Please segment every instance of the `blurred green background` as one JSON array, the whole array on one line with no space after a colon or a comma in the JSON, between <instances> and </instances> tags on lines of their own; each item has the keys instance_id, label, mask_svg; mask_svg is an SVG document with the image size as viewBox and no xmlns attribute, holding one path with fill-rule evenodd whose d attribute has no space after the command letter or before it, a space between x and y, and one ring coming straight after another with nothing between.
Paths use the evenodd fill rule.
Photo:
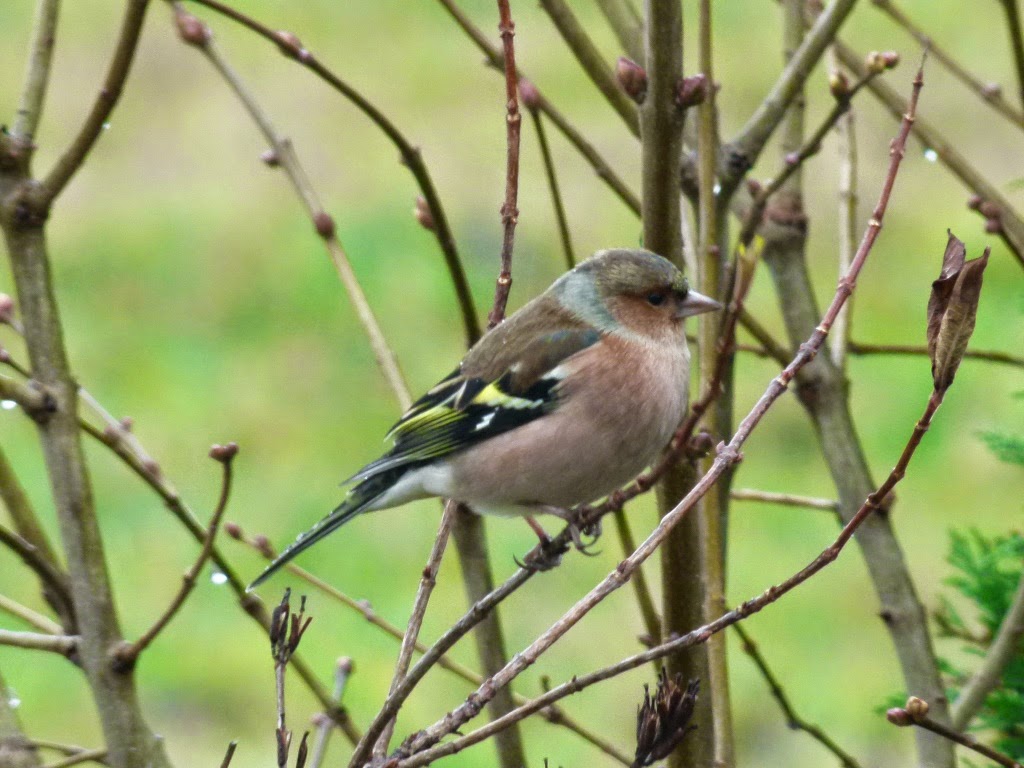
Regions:
<instances>
[{"instance_id":1,"label":"blurred green background","mask_svg":"<svg viewBox=\"0 0 1024 768\"><path fill-rule=\"evenodd\" d=\"M237 480L227 518L282 545L339 501L337 482L380 452L381 437L399 413L334 271L282 174L258 162L265 143L203 57L178 42L165 4L153 3L128 89L89 161L54 209L48 232L68 345L78 379L115 415L134 417L136 434L203 518L215 502L220 475L206 455L210 443L238 440ZM272 26L287 29L386 112L423 151L446 207L482 313L489 307L500 245L505 147L503 82L436 3L248 0L236 4ZM450 370L462 351L463 335L438 247L410 214L417 188L385 138L345 101L267 44L197 8L306 165L413 390L421 391ZM856 548L849 549L832 568L747 623L801 713L870 765L902 765L912 759L912 734L887 725L877 708L902 685L877 602ZM240 739L236 766L272 761L274 717L272 665L265 638L238 608L230 592L207 578L140 664L139 677L148 716L179 765L217 765L230 738ZM923 343L925 306L950 228L967 242L970 255L994 246L973 346L1024 352L1024 300L1020 267L964 205L968 193L912 139L885 226L855 294L854 337L861 342ZM893 520L924 602L934 608L944 575L949 527L974 526L992 534L1020 527L1024 476L992 457L977 436L980 430L1024 431L1021 370L968 360L898 494ZM124 629L133 638L164 608L198 549L153 495L108 452L89 442L87 448ZM439 517L439 505L427 502L358 520L300 562L397 625L405 623ZM634 187L638 186L638 145L585 77L536 3L513 3L518 63ZM34 167L44 172L78 128L101 82L123 4L81 0L63 4L55 63ZM819 552L837 530L825 513L744 503L735 505L730 522L729 601L740 602L788 576ZM716 3L716 64L725 137L741 126L781 70L780 18L774 2ZM876 479L894 463L931 390L926 358L852 358L852 407ZM0 663L31 735L92 746L101 741L83 677L61 658L0 647ZM353 612L310 592L311 627L302 650L327 684L337 656L352 656L357 667L344 698L357 725L368 722L386 691L398 646ZM1021 135L930 63L920 110L1010 198L1020 205ZM736 485L828 497L833 493L808 420L788 394L749 441ZM523 694L537 694L545 674L556 683L636 652L641 627L630 589L623 589L597 609L515 684ZM822 765L834 760L806 736L789 732L762 679L729 638L740 764ZM525 120L512 308L520 305L560 274L562 258L532 126ZM640 226L561 137L549 129L577 252L638 243ZM563 567L537 578L503 607L509 648L518 651L615 565L620 546L606 533L600 558L568 557ZM906 0L934 38L1015 97L999 4L980 2L965 25L963 2ZM810 257L822 300L832 295L836 266L835 140L831 136L806 175ZM566 701L567 710L632 752L635 706L652 674L646 667ZM896 124L865 93L856 107L862 221L875 201ZM34 427L18 410L1 410L0 438L53 536L56 529ZM34 3L0 2L0 116L15 111ZM524 732L532 766L604 764L607 759L562 729L530 720ZM431 722L460 701L469 688L438 669L401 712L398 735ZM919 46L863 2L843 34L861 49L894 49L916 62ZM457 565L449 555L422 636L433 640L465 607ZM508 575L534 535L518 521L494 520L487 523L497 578ZM769 361L740 357L736 413L745 413L776 371ZM42 610L36 589L12 554L0 549L0 592ZM572 3L611 62L621 52L594 6ZM783 336L766 273L759 276L751 308ZM809 126L831 107L823 65L809 81ZM318 706L295 680L289 688L291 724L300 729ZM221 544L246 578L260 572L260 557L226 539ZM465 9L497 41L494 3L470 0ZM446 761L453 766L492 765L493 749L487 744ZM652 505L645 499L629 511L641 536L653 525ZM885 79L907 94L913 67L904 64ZM765 179L778 167L778 151L768 150L754 174ZM284 575L261 591L272 602L293 579ZM688 42L696 30L696 3L684 2ZM463 642L454 657L476 667L472 643ZM0 343L23 355L17 337L0 327ZM13 292L6 260L0 266L0 291ZM335 737L332 758L341 760L348 747ZM0 627L26 628L4 615Z\"/></svg>"}]
</instances>

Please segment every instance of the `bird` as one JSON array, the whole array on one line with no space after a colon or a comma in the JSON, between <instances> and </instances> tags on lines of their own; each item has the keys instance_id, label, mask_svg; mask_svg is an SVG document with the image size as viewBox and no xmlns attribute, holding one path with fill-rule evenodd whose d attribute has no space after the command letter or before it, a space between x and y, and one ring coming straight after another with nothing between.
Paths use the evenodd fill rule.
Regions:
<instances>
[{"instance_id":1,"label":"bird","mask_svg":"<svg viewBox=\"0 0 1024 768\"><path fill-rule=\"evenodd\" d=\"M412 405L386 435L393 446L342 484L352 486L340 505L278 555L250 586L253 590L296 556L362 513L395 507L417 499L436 497L457 500L481 515L524 516L543 541L543 528L532 519L537 513L552 513L567 520L571 507L598 499L630 481L655 459L676 430L687 410L689 357L683 325L684 318L722 308L720 303L691 289L681 271L666 258L644 249L603 249L561 276L544 292L481 337L452 372Z\"/></svg>"}]
</instances>

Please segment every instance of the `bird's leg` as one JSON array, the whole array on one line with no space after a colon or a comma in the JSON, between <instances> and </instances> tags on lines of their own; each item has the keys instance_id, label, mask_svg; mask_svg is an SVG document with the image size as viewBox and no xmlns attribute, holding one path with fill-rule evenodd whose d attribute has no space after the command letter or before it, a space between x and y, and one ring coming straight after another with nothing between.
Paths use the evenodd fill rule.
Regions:
<instances>
[{"instance_id":1,"label":"bird's leg","mask_svg":"<svg viewBox=\"0 0 1024 768\"><path fill-rule=\"evenodd\" d=\"M600 534L600 523L597 522L582 528L580 516L573 510L555 506L538 504L534 507L542 512L553 515L563 520L566 524L574 546L579 551L585 555L592 556L599 553L590 551ZM583 538L584 534L591 536L591 542L584 542Z\"/></svg>"},{"instance_id":2,"label":"bird's leg","mask_svg":"<svg viewBox=\"0 0 1024 768\"><path fill-rule=\"evenodd\" d=\"M565 550L554 546L554 542L539 523L531 515L526 515L524 518L539 539L539 547L536 554L528 555L522 562L517 558L513 559L520 568L533 571L547 571L559 565L563 554Z\"/></svg>"}]
</instances>

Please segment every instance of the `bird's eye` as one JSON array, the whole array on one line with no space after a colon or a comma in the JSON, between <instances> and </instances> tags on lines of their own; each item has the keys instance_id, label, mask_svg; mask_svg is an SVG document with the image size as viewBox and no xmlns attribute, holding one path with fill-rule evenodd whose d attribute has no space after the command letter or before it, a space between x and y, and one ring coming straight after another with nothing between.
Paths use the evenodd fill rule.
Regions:
<instances>
[{"instance_id":1,"label":"bird's eye","mask_svg":"<svg viewBox=\"0 0 1024 768\"><path fill-rule=\"evenodd\" d=\"M659 306L663 304L666 298L665 293L661 292L653 292L647 296L647 302L653 306Z\"/></svg>"}]
</instances>

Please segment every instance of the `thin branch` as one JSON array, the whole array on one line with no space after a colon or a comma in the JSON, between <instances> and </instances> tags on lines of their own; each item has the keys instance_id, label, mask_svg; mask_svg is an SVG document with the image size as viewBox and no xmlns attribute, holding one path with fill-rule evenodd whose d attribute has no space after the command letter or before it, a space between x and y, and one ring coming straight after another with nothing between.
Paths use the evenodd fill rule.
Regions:
<instances>
[{"instance_id":1,"label":"thin branch","mask_svg":"<svg viewBox=\"0 0 1024 768\"><path fill-rule=\"evenodd\" d=\"M802 344L793 360L775 379L740 424L729 443L719 445L713 465L679 504L666 515L644 543L528 647L514 657L504 669L492 677L462 704L436 723L409 738L400 751L402 756L422 752L406 768L425 763L426 750L470 720L497 691L507 685L576 624L595 606L623 585L637 568L663 543L669 532L710 489L726 471L742 459L740 449L774 403L786 390L798 371L810 361L821 347L839 311L852 291L880 230L904 152L923 82L923 71L919 69L915 78L909 107L897 136L891 144L889 166L878 201L850 269L840 281L831 303L810 338ZM881 507L881 502L902 476L941 399L941 393L933 392L929 405L894 470L876 493L872 494L843 530L835 544L805 569L783 584L709 625L704 638L767 604L808 578L834 559L864 519ZM670 642L661 648L675 645Z\"/></svg>"},{"instance_id":2,"label":"thin branch","mask_svg":"<svg viewBox=\"0 0 1024 768\"><path fill-rule=\"evenodd\" d=\"M635 214L639 215L641 207L639 199L607 163L593 145L588 142L563 114L559 111L538 91L537 109L547 116L592 167L600 179L606 183L612 190ZM453 0L438 0L445 9L487 58L491 66L498 70L504 70L504 58L501 50L492 44L489 38L474 25ZM518 76L521 81L527 79L523 72L519 71Z\"/></svg>"},{"instance_id":3,"label":"thin branch","mask_svg":"<svg viewBox=\"0 0 1024 768\"><path fill-rule=\"evenodd\" d=\"M80 640L78 636L44 634L38 633L13 631L0 629L0 646L7 646L27 649L48 651L69 657L78 651Z\"/></svg>"},{"instance_id":4,"label":"thin branch","mask_svg":"<svg viewBox=\"0 0 1024 768\"><path fill-rule=\"evenodd\" d=\"M30 40L26 71L16 116L11 126L10 134L16 142L31 151L34 137L40 121L50 72L55 41L59 7L59 0L40 0L37 4Z\"/></svg>"},{"instance_id":5,"label":"thin branch","mask_svg":"<svg viewBox=\"0 0 1024 768\"><path fill-rule=\"evenodd\" d=\"M745 309L741 309L738 320L740 326L750 334L761 346L767 355L784 367L788 363L791 356L791 351L774 337L764 326Z\"/></svg>"},{"instance_id":6,"label":"thin branch","mask_svg":"<svg viewBox=\"0 0 1024 768\"><path fill-rule=\"evenodd\" d=\"M40 210L48 208L83 164L96 141L100 135L119 99L133 62L149 0L127 0L126 7L114 53L101 88L90 112L77 135L49 172L41 181L37 192L33 193L33 200Z\"/></svg>"},{"instance_id":7,"label":"thin branch","mask_svg":"<svg viewBox=\"0 0 1024 768\"><path fill-rule=\"evenodd\" d=\"M54 570L60 571L59 561L41 524L38 515L20 482L4 451L0 447L0 499L6 507L14 527L20 537L33 546L40 557L51 565Z\"/></svg>"},{"instance_id":8,"label":"thin branch","mask_svg":"<svg viewBox=\"0 0 1024 768\"><path fill-rule=\"evenodd\" d=\"M197 18L184 11L180 3L172 0L176 21L184 41L199 49L219 73L241 102L273 151L274 160L283 169L310 217L347 291L366 334L377 362L403 410L411 404L412 400L393 351L388 344L378 322L354 273L347 255L337 235L334 220L323 208L289 139L280 137L266 113L255 99L248 87L213 42L211 33Z\"/></svg>"},{"instance_id":9,"label":"thin branch","mask_svg":"<svg viewBox=\"0 0 1024 768\"><path fill-rule=\"evenodd\" d=\"M642 66L644 62L643 43L643 22L639 13L629 0L597 0L597 4L626 54Z\"/></svg>"},{"instance_id":10,"label":"thin branch","mask_svg":"<svg viewBox=\"0 0 1024 768\"><path fill-rule=\"evenodd\" d=\"M399 151L402 161L410 170L420 189L431 216L431 227L442 251L455 292L468 342L472 344L480 335L481 331L465 271L456 247L455 239L436 188L419 148L412 144L389 118L362 94L339 76L305 47L295 35L289 32L273 30L255 19L217 0L190 0L219 13L244 26L278 47L282 54L310 70L353 104L387 136Z\"/></svg>"},{"instance_id":11,"label":"thin branch","mask_svg":"<svg viewBox=\"0 0 1024 768\"><path fill-rule=\"evenodd\" d=\"M889 722L900 727L913 725L936 734L950 741L968 748L1007 768L1024 768L1021 764L1010 757L980 742L974 737L928 717L929 705L924 701L916 697L910 697L905 708L893 708L886 711Z\"/></svg>"},{"instance_id":12,"label":"thin branch","mask_svg":"<svg viewBox=\"0 0 1024 768\"><path fill-rule=\"evenodd\" d=\"M107 748L95 748L97 749L84 750L77 752L53 763L48 764L43 768L66 768L86 762L94 762L106 765L108 752Z\"/></svg>"},{"instance_id":13,"label":"thin branch","mask_svg":"<svg viewBox=\"0 0 1024 768\"><path fill-rule=\"evenodd\" d=\"M873 4L909 34L958 80L982 100L990 104L994 109L1019 127L1024 129L1024 113L1004 98L998 85L984 83L963 66L942 46L926 33L901 9L890 0L872 0Z\"/></svg>"},{"instance_id":14,"label":"thin branch","mask_svg":"<svg viewBox=\"0 0 1024 768\"><path fill-rule=\"evenodd\" d=\"M354 599L340 590L293 563L287 563L285 569L326 595L359 614L368 622L398 641L402 641L404 633L400 628L380 617L367 601ZM608 741L583 726L556 706L541 711L541 716L551 724L563 726L624 765L629 765L631 760ZM247 537L236 524L231 523L226 527L229 535L253 548L269 562L277 555L265 536ZM485 677L442 654L436 660L437 665L475 686L483 684ZM419 654L426 654L430 649L418 639L414 647ZM521 706L530 700L514 692L513 698L517 706Z\"/></svg>"},{"instance_id":15,"label":"thin branch","mask_svg":"<svg viewBox=\"0 0 1024 768\"><path fill-rule=\"evenodd\" d=\"M853 256L859 223L857 184L857 153L854 113L850 108L836 123L836 132L838 137L839 175L837 186L838 206L837 224L838 246L837 251L839 276L846 272ZM845 372L847 355L850 339L853 304L852 300L842 310L831 335L829 345L830 356L834 366L841 372ZM839 72L839 63L834 49L829 48L829 62L834 74Z\"/></svg>"},{"instance_id":16,"label":"thin branch","mask_svg":"<svg viewBox=\"0 0 1024 768\"><path fill-rule=\"evenodd\" d=\"M396 667L389 690L389 694L395 691L407 674L418 639L429 600L435 586L437 575L450 535L456 512L457 502L447 500L445 504L439 528L426 564L422 572L419 585L408 624L402 640ZM393 734L396 720L392 719L386 726L373 748L374 757L381 758L386 755L390 740Z\"/></svg>"},{"instance_id":17,"label":"thin branch","mask_svg":"<svg viewBox=\"0 0 1024 768\"><path fill-rule=\"evenodd\" d=\"M236 750L238 742L232 739L229 743L221 763L220 768L228 768L232 760Z\"/></svg>"},{"instance_id":18,"label":"thin branch","mask_svg":"<svg viewBox=\"0 0 1024 768\"><path fill-rule=\"evenodd\" d=\"M831 511L836 511L840 505L836 500L809 497L791 494L781 493L750 489L733 489L730 494L732 499L740 501L751 501L788 506L792 506Z\"/></svg>"},{"instance_id":19,"label":"thin branch","mask_svg":"<svg viewBox=\"0 0 1024 768\"><path fill-rule=\"evenodd\" d=\"M316 731L310 768L320 768L326 755L326 750L330 735L333 729L333 724L329 716L323 715L315 716ZM353 660L347 656L338 659L335 666L334 685L332 693L335 706L340 706L349 679L354 670Z\"/></svg>"},{"instance_id":20,"label":"thin branch","mask_svg":"<svg viewBox=\"0 0 1024 768\"><path fill-rule=\"evenodd\" d=\"M23 621L38 630L47 634L56 635L62 634L65 630L61 626L47 617L27 607L4 595L0 595L0 610L5 612Z\"/></svg>"},{"instance_id":21,"label":"thin branch","mask_svg":"<svg viewBox=\"0 0 1024 768\"><path fill-rule=\"evenodd\" d=\"M210 455L223 466L222 484L220 496L208 526L201 550L193 565L184 575L181 587L164 612L134 643L123 645L114 653L118 663L126 667L133 666L141 654L156 638L182 607L196 585L200 572L210 557L214 541L230 495L232 480L233 459L237 454L238 446L234 443L230 443L225 446L216 445L211 449Z\"/></svg>"},{"instance_id":22,"label":"thin branch","mask_svg":"<svg viewBox=\"0 0 1024 768\"><path fill-rule=\"evenodd\" d=\"M818 742L839 759L840 763L846 768L862 768L857 760L843 749L818 726L807 722L796 713L778 679L767 664L757 645L740 622L732 626L741 639L743 650L751 659L764 679L785 717L788 728L803 731Z\"/></svg>"},{"instance_id":23,"label":"thin branch","mask_svg":"<svg viewBox=\"0 0 1024 768\"><path fill-rule=\"evenodd\" d=\"M524 104L527 108L534 124L545 172L552 198L552 206L554 211L563 253L568 269L572 269L576 264L576 258L573 249L567 218L555 168L541 114L531 100L527 100L526 95L527 83L520 82L520 87L523 97Z\"/></svg>"},{"instance_id":24,"label":"thin branch","mask_svg":"<svg viewBox=\"0 0 1024 768\"><path fill-rule=\"evenodd\" d=\"M656 642L662 635L662 623L657 611L646 576L643 569L639 569L631 580L644 626L649 642ZM625 555L629 554L635 550L637 546L624 509L614 510L613 517L617 533Z\"/></svg>"},{"instance_id":25,"label":"thin branch","mask_svg":"<svg viewBox=\"0 0 1024 768\"><path fill-rule=\"evenodd\" d=\"M514 44L515 26L510 12L509 0L497 0L500 21L498 26L503 46L503 61L505 77L507 150L505 199L501 208L501 216L503 227L503 238L500 261L500 271L497 279L493 306L488 318L488 329L495 328L503 319L512 281L511 268L515 229L519 214L518 205L518 191L521 119L518 105L519 93Z\"/></svg>"},{"instance_id":26,"label":"thin branch","mask_svg":"<svg viewBox=\"0 0 1024 768\"><path fill-rule=\"evenodd\" d=\"M999 684L1005 671L1012 660L1021 652L1021 641L1024 636L1024 575L1022 575L1010 606L993 641L986 651L981 665L963 687L956 701L952 703L951 720L952 728L959 731L964 730L983 706L986 698Z\"/></svg>"},{"instance_id":27,"label":"thin branch","mask_svg":"<svg viewBox=\"0 0 1024 768\"><path fill-rule=\"evenodd\" d=\"M896 465L881 486L869 495L861 507L843 528L835 540L805 567L779 585L770 587L757 597L747 601L717 619L682 636L592 673L576 677L539 697L530 704L459 738L440 744L428 739L430 731L420 732L400 757L399 768L417 768L464 749L483 740L532 714L542 707L579 692L592 685L619 675L652 661L705 642L713 635L760 611L800 585L835 561L863 522L885 507L886 499L905 474L906 469L942 400L942 392L934 389L923 414L917 423ZM763 412L761 405L770 394L771 389L742 423L730 446L743 433L751 418ZM627 573L631 558L622 562L615 573ZM699 485L706 491L710 486L704 477ZM672 513L679 512L689 501L685 500ZM805 353L802 349L794 361L795 365ZM577 610L573 608L555 627ZM836 295L837 300L843 295L841 289ZM494 679L490 685L499 684ZM816 344L812 339L807 345Z\"/></svg>"},{"instance_id":28,"label":"thin branch","mask_svg":"<svg viewBox=\"0 0 1024 768\"><path fill-rule=\"evenodd\" d=\"M722 196L727 199L746 170L753 166L768 140L780 123L789 105L801 90L804 83L832 40L845 19L856 4L856 0L834 0L824 12L820 14L772 88L737 136L727 145L725 155L734 159L721 170Z\"/></svg>"},{"instance_id":29,"label":"thin branch","mask_svg":"<svg viewBox=\"0 0 1024 768\"><path fill-rule=\"evenodd\" d=\"M540 0L540 5L548 14L562 38L590 79L621 118L634 136L640 137L640 123L636 106L626 93L618 86L613 72L594 42L564 0Z\"/></svg>"},{"instance_id":30,"label":"thin branch","mask_svg":"<svg viewBox=\"0 0 1024 768\"><path fill-rule=\"evenodd\" d=\"M53 412L56 404L51 396L35 382L21 382L8 376L0 375L0 399L17 403L28 416L35 421L43 420Z\"/></svg>"},{"instance_id":31,"label":"thin branch","mask_svg":"<svg viewBox=\"0 0 1024 768\"><path fill-rule=\"evenodd\" d=\"M1022 105L1024 105L1024 33L1016 0L1000 0L1006 16L1007 30L1009 34Z\"/></svg>"},{"instance_id":32,"label":"thin branch","mask_svg":"<svg viewBox=\"0 0 1024 768\"><path fill-rule=\"evenodd\" d=\"M937 157L969 190L994 207L998 232L1015 258L1024 266L1024 222L1009 202L988 179L965 159L954 147L933 125L918 116L913 127L914 134L926 148L934 151ZM895 119L901 119L908 105L905 99L880 78L870 82L868 87ZM836 39L833 45L842 64L859 78L867 72L862 57L840 40Z\"/></svg>"},{"instance_id":33,"label":"thin branch","mask_svg":"<svg viewBox=\"0 0 1024 768\"><path fill-rule=\"evenodd\" d=\"M884 355L904 355L927 356L928 352L927 347L922 345L894 344L870 344L851 341L849 343L849 350L852 354L861 355L879 354ZM968 349L964 354L964 358L1008 365L1024 368L1024 357L1000 351Z\"/></svg>"},{"instance_id":34,"label":"thin branch","mask_svg":"<svg viewBox=\"0 0 1024 768\"><path fill-rule=\"evenodd\" d=\"M45 558L37 548L18 534L0 524L0 543L15 553L40 579L46 591L54 595L58 603L61 615L74 616L71 592L67 574L58 569L55 565Z\"/></svg>"}]
</instances>

